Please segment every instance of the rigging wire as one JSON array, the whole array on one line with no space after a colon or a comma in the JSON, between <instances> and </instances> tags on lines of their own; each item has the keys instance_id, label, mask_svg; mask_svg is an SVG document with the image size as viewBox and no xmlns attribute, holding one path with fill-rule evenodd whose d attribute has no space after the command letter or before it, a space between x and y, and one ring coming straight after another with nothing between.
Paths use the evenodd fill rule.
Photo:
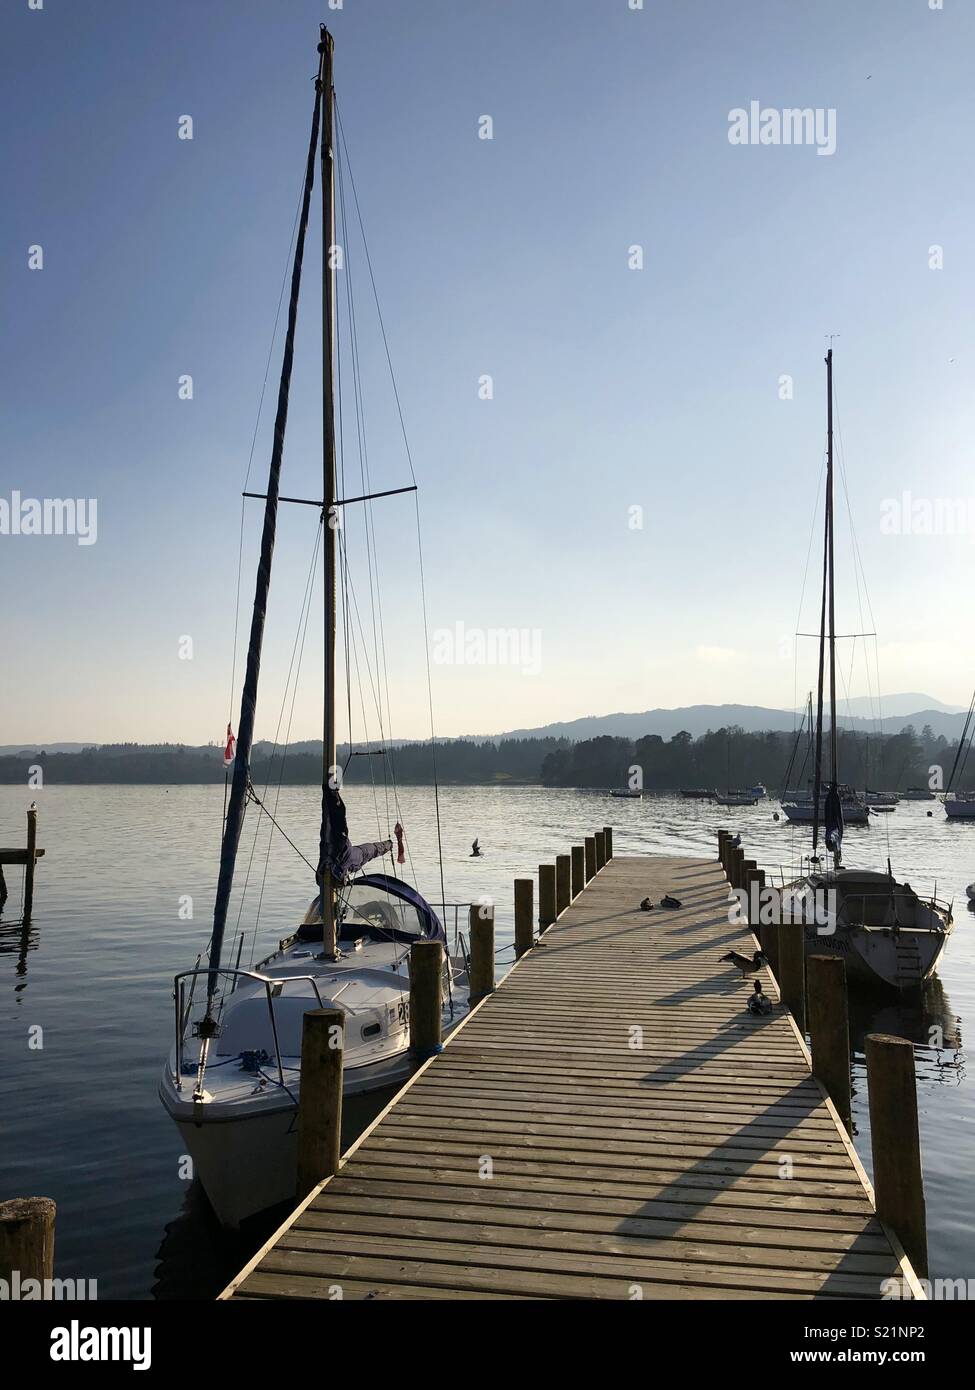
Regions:
<instances>
[{"instance_id":1,"label":"rigging wire","mask_svg":"<svg viewBox=\"0 0 975 1390\"><path fill-rule=\"evenodd\" d=\"M349 181L377 312L395 402L412 481L417 484L411 451L382 312L349 155L339 103L336 96L335 106L336 120L344 165L348 169ZM437 747L432 692L432 674L429 644L429 631L418 492L414 492L414 501L426 668L436 826L441 893L441 901L446 902L443 865L442 828L436 754Z\"/></svg>"}]
</instances>

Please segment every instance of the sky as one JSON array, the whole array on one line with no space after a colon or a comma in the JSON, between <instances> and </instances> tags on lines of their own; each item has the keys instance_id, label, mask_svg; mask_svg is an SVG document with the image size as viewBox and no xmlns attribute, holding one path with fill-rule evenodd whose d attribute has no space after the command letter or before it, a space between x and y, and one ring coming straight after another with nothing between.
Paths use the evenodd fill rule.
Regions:
<instances>
[{"instance_id":1,"label":"sky","mask_svg":"<svg viewBox=\"0 0 975 1390\"><path fill-rule=\"evenodd\" d=\"M815 679L817 611L827 338L833 334L837 415L837 630L878 636L841 643L840 693L917 690L966 707L973 681L968 600L975 578L973 269L975 194L970 177L975 9L959 0L823 0L814 6L771 0L518 0L170 1L162 7L92 0L5 1L0 17L2 343L0 349L0 741L218 741L237 711L262 509L240 493L265 490L281 349L275 321L307 150L320 20L336 37L336 92L419 492L398 496L346 512L355 650L342 681L339 735L422 737L431 729L426 657L438 734L485 733L618 710L728 702L794 707ZM302 602L317 535L315 510L281 507L258 708L257 736L316 737L321 727L322 651L320 573L302 646ZM357 440L347 314L340 331L346 495L412 483L352 201L340 298L354 300L368 473ZM312 209L282 481L285 495L321 497L320 223ZM96 499L95 536L1 534L20 499ZM818 143L732 143L733 111L819 110ZM240 631L233 659L240 560Z\"/></svg>"}]
</instances>

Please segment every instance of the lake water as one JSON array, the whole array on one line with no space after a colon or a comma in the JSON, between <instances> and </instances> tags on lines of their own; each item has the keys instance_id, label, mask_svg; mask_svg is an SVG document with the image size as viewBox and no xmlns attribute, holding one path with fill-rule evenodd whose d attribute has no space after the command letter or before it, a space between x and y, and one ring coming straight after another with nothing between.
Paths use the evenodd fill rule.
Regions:
<instances>
[{"instance_id":1,"label":"lake water","mask_svg":"<svg viewBox=\"0 0 975 1390\"><path fill-rule=\"evenodd\" d=\"M156 1088L172 1033L172 976L193 966L207 939L216 876L223 798L223 787L52 787L36 793L4 785L0 789L0 844L24 845L26 808L33 797L40 808L38 841L48 852L38 867L32 927L26 934L19 923L23 870L6 870L10 896L0 922L0 1196L46 1195L58 1202L57 1274L96 1280L100 1297L212 1296L250 1253L246 1242L230 1242L217 1231L198 1187L181 1179L179 1137L156 1097ZM936 883L939 898L954 899L956 926L935 981L919 1006L854 1007L854 1138L869 1171L871 1167L862 1036L873 1029L899 1033L915 1042L932 1277L975 1277L975 1104L962 1050L966 1023L975 1016L975 918L966 911L965 886L975 878L975 824L950 824L937 803L901 803L895 813L846 830L845 859L849 865L882 868L889 854L895 872L920 891ZM775 802L736 810L669 796L630 802L584 791L475 787L443 789L440 796L446 901L495 900L498 947L512 940L511 883L605 824L613 824L615 853L656 852L714 857L718 826L739 829L750 856L767 870L789 872L808 836L772 819ZM296 923L314 892L310 870L278 834L270 846L266 819L258 826L252 807L242 840L238 882L250 877L239 918L236 900L228 921L246 930L242 963L259 959ZM441 901L432 790L401 787L397 807L365 788L350 787L346 795L354 838L384 837L398 815L404 825L419 888L432 901ZM312 860L317 843L318 792L310 786L281 790L275 813L283 829ZM479 836L484 858L468 857L473 837Z\"/></svg>"}]
</instances>

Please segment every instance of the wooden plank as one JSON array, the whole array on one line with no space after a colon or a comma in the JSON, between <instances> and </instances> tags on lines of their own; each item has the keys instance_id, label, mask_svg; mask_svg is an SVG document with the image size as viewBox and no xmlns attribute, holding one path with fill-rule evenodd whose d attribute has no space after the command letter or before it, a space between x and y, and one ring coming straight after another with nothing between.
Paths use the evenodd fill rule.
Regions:
<instances>
[{"instance_id":1,"label":"wooden plank","mask_svg":"<svg viewBox=\"0 0 975 1390\"><path fill-rule=\"evenodd\" d=\"M776 1012L755 1020L744 1009L751 985L719 961L727 949L755 950L754 935L730 913L727 881L717 865L695 859L611 859L470 1017L351 1148L336 1176L318 1188L233 1282L224 1296L251 1298L379 1298L879 1298L883 1279L910 1271L899 1246L873 1212L869 1183L831 1105L810 1073L808 1053L767 972L760 977ZM671 891L683 907L642 914L639 901Z\"/></svg>"}]
</instances>

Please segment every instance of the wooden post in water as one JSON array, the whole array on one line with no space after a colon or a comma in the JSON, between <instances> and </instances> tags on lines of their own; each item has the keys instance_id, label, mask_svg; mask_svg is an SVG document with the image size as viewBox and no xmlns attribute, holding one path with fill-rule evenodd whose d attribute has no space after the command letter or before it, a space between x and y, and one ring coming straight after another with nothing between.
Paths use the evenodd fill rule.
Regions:
<instances>
[{"instance_id":1,"label":"wooden post in water","mask_svg":"<svg viewBox=\"0 0 975 1390\"><path fill-rule=\"evenodd\" d=\"M23 918L26 923L31 918L36 860L37 810L32 808L27 811L27 842L25 876Z\"/></svg>"},{"instance_id":2,"label":"wooden post in water","mask_svg":"<svg viewBox=\"0 0 975 1390\"><path fill-rule=\"evenodd\" d=\"M440 941L413 941L410 950L410 977L409 1022L410 1048L416 1062L423 1062L440 1051L442 1047L442 1017L443 1011L442 986L443 949Z\"/></svg>"},{"instance_id":3,"label":"wooden post in water","mask_svg":"<svg viewBox=\"0 0 975 1390\"><path fill-rule=\"evenodd\" d=\"M571 900L571 855L558 855L556 859L556 908L558 916L568 907Z\"/></svg>"},{"instance_id":4,"label":"wooden post in water","mask_svg":"<svg viewBox=\"0 0 975 1390\"><path fill-rule=\"evenodd\" d=\"M494 906L472 905L469 910L469 924L471 949L469 972L470 1003L472 1007L495 990L495 939Z\"/></svg>"},{"instance_id":5,"label":"wooden post in water","mask_svg":"<svg viewBox=\"0 0 975 1390\"><path fill-rule=\"evenodd\" d=\"M913 1045L906 1039L884 1034L868 1034L865 1043L869 1105L877 1216L896 1232L918 1276L926 1279L928 1272L926 1219L919 1137L914 1054Z\"/></svg>"},{"instance_id":6,"label":"wooden post in water","mask_svg":"<svg viewBox=\"0 0 975 1390\"><path fill-rule=\"evenodd\" d=\"M755 861L745 859L742 866L742 881L740 887L745 896L744 916L756 937L758 933L758 920L757 903L753 904L752 900L751 885L757 873L757 865Z\"/></svg>"},{"instance_id":7,"label":"wooden post in water","mask_svg":"<svg viewBox=\"0 0 975 1390\"><path fill-rule=\"evenodd\" d=\"M605 858L607 863L613 859L613 828L610 826L604 826L603 831L605 846Z\"/></svg>"},{"instance_id":8,"label":"wooden post in water","mask_svg":"<svg viewBox=\"0 0 975 1390\"><path fill-rule=\"evenodd\" d=\"M53 1278L56 1205L51 1198L35 1197L13 1199L0 1202L0 1279L5 1281L9 1290L14 1271L18 1271L21 1285L28 1278L41 1281Z\"/></svg>"},{"instance_id":9,"label":"wooden post in water","mask_svg":"<svg viewBox=\"0 0 975 1390\"><path fill-rule=\"evenodd\" d=\"M340 1157L343 1079L345 1013L339 1007L308 1010L303 1016L300 1087L297 1124L297 1196L300 1201L325 1178L333 1176L338 1170Z\"/></svg>"},{"instance_id":10,"label":"wooden post in water","mask_svg":"<svg viewBox=\"0 0 975 1390\"><path fill-rule=\"evenodd\" d=\"M539 889L539 926L540 932L544 932L556 919L557 915L556 882L556 870L554 865L550 864L539 865L538 873Z\"/></svg>"},{"instance_id":11,"label":"wooden post in water","mask_svg":"<svg viewBox=\"0 0 975 1390\"><path fill-rule=\"evenodd\" d=\"M606 861L605 844L605 836L603 831L596 831L594 835L596 858L596 869L598 873L605 865Z\"/></svg>"},{"instance_id":12,"label":"wooden post in water","mask_svg":"<svg viewBox=\"0 0 975 1390\"><path fill-rule=\"evenodd\" d=\"M596 873L596 845L594 837L585 837L584 841L585 863L585 876L587 884Z\"/></svg>"},{"instance_id":13,"label":"wooden post in water","mask_svg":"<svg viewBox=\"0 0 975 1390\"><path fill-rule=\"evenodd\" d=\"M515 879L514 884L515 948L516 958L521 958L534 944L534 924L533 920L534 902L534 884L532 879Z\"/></svg>"},{"instance_id":14,"label":"wooden post in water","mask_svg":"<svg viewBox=\"0 0 975 1390\"><path fill-rule=\"evenodd\" d=\"M745 853L742 847L739 846L732 849L732 868L731 879L732 885L735 889L742 887L743 877L743 868Z\"/></svg>"},{"instance_id":15,"label":"wooden post in water","mask_svg":"<svg viewBox=\"0 0 975 1390\"><path fill-rule=\"evenodd\" d=\"M719 863L724 870L725 866L726 844L729 837L728 831L720 828L717 832L717 857Z\"/></svg>"},{"instance_id":16,"label":"wooden post in water","mask_svg":"<svg viewBox=\"0 0 975 1390\"><path fill-rule=\"evenodd\" d=\"M801 1033L805 1031L804 930L801 922L783 922L777 927L778 943L778 959L779 971L777 976L782 996L782 1002L792 1013Z\"/></svg>"},{"instance_id":17,"label":"wooden post in water","mask_svg":"<svg viewBox=\"0 0 975 1390\"><path fill-rule=\"evenodd\" d=\"M583 891L586 882L585 861L585 849L583 845L572 846L571 853L571 890L573 898Z\"/></svg>"},{"instance_id":18,"label":"wooden post in water","mask_svg":"<svg viewBox=\"0 0 975 1390\"><path fill-rule=\"evenodd\" d=\"M762 948L771 970L781 985L781 965L779 948L781 925L773 913L773 922L761 929Z\"/></svg>"},{"instance_id":19,"label":"wooden post in water","mask_svg":"<svg viewBox=\"0 0 975 1390\"><path fill-rule=\"evenodd\" d=\"M851 1089L848 1009L845 963L841 956L811 955L807 961L807 1004L813 1075L822 1083L848 1130L851 1126Z\"/></svg>"}]
</instances>

